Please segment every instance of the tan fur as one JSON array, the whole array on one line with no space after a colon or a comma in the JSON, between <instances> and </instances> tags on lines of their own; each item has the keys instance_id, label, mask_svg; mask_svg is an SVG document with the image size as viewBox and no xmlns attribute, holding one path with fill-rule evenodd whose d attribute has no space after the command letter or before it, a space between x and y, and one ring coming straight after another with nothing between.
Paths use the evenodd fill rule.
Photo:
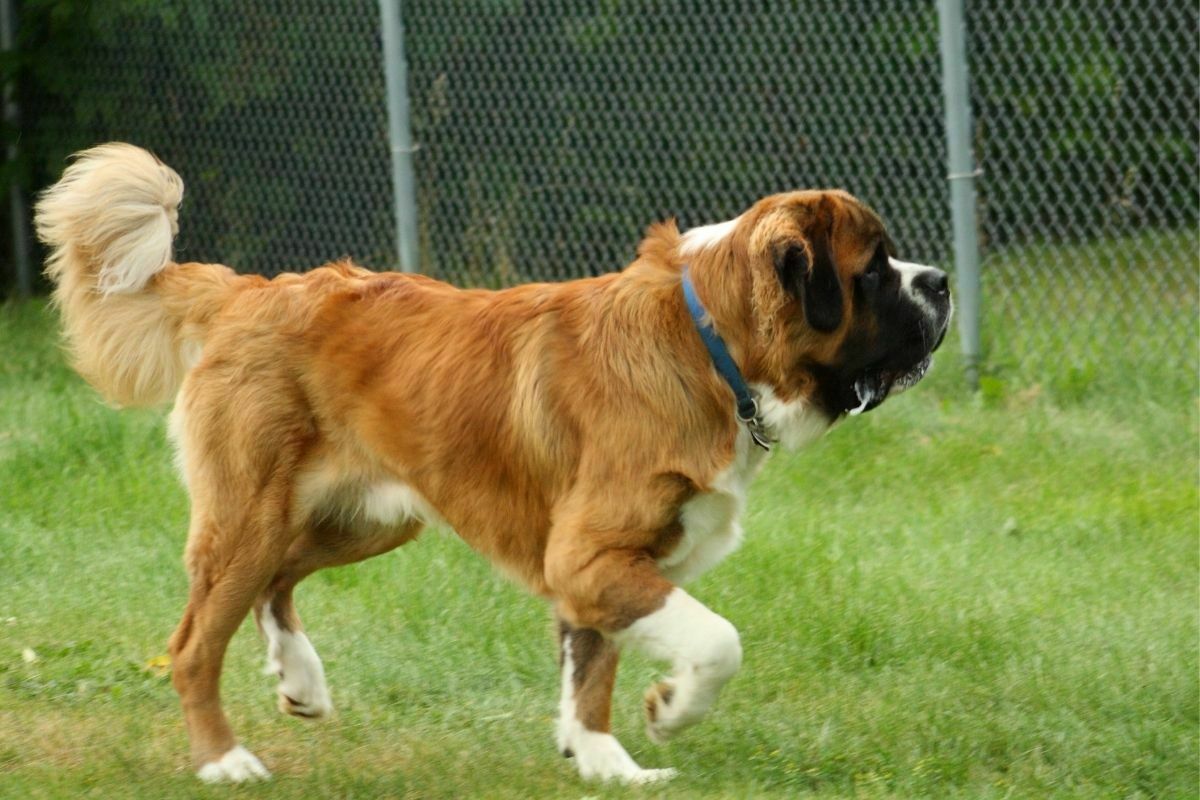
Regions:
<instances>
[{"instance_id":1,"label":"tan fur","mask_svg":"<svg viewBox=\"0 0 1200 800\"><path fill-rule=\"evenodd\" d=\"M214 265L172 263L163 225L173 231L182 185L172 170L128 144L86 150L38 205L38 231L53 250L47 267L77 368L107 399L128 406L177 399L173 429L193 504L186 556L192 591L184 617L170 645L196 764L213 761L236 743L217 696L225 644L249 609L271 606L285 628L299 628L290 595L296 582L317 568L376 555L417 536L419 520L398 520L393 528L362 519L362 492L383 482L411 488L467 542L532 591L549 599L570 627L610 633L659 608L672 586L655 564L680 538L679 508L732 462L737 431L731 392L714 371L680 296L680 236L672 222L651 226L634 262L622 272L559 284L532 284L498 292L458 289L419 275L375 274L345 262L268 281ZM805 397L813 388L794 364L832 359L855 318L850 308L841 331L816 336L773 275L774 253L787 243L805 244L817 229L830 231L846 278L865 263L883 228L873 214L842 192L799 192L767 198L748 210L721 244L689 257L693 283L749 381L768 385L783 399ZM584 704L589 718L605 726L616 655L598 645L588 651L595 677Z\"/></svg>"}]
</instances>

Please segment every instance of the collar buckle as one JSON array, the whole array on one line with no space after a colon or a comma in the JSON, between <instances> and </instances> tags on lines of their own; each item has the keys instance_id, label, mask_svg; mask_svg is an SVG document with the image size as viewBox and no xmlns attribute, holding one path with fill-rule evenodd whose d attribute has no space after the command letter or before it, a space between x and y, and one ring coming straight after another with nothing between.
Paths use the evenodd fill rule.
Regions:
<instances>
[{"instance_id":1,"label":"collar buckle","mask_svg":"<svg viewBox=\"0 0 1200 800\"><path fill-rule=\"evenodd\" d=\"M765 451L770 452L772 443L774 442L759 411L757 397L751 395L749 408L752 412L744 416L740 407L736 413L738 420L745 425L754 443Z\"/></svg>"},{"instance_id":2,"label":"collar buckle","mask_svg":"<svg viewBox=\"0 0 1200 800\"><path fill-rule=\"evenodd\" d=\"M696 294L686 264L683 269L682 284L685 301L694 324L709 354L714 366L734 394L736 405L735 415L738 421L745 425L756 445L769 452L773 440L761 415L756 395L748 386L720 336L705 318L707 313Z\"/></svg>"}]
</instances>

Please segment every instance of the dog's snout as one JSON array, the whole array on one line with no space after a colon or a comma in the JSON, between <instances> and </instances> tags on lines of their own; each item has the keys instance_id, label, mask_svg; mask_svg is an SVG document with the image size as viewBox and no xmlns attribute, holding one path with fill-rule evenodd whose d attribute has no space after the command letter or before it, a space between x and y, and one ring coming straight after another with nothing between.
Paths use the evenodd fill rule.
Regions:
<instances>
[{"instance_id":1,"label":"dog's snout","mask_svg":"<svg viewBox=\"0 0 1200 800\"><path fill-rule=\"evenodd\" d=\"M931 295L943 297L949 295L949 283L947 273L939 269L931 268L914 278L913 283L914 287Z\"/></svg>"}]
</instances>

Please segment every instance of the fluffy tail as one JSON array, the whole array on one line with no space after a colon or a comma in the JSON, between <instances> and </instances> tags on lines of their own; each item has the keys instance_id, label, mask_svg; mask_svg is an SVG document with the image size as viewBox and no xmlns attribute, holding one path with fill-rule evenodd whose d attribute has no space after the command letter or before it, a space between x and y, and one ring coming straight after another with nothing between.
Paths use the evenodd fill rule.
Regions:
<instances>
[{"instance_id":1,"label":"fluffy tail","mask_svg":"<svg viewBox=\"0 0 1200 800\"><path fill-rule=\"evenodd\" d=\"M41 196L34 213L38 235L50 248L45 273L55 284L54 300L61 310L65 336L75 367L107 400L119 405L150 405L170 400L178 390L203 332L203 323L223 297L235 275L225 267L191 264L181 267L172 262L172 242L177 230L177 213L184 187L178 175L149 152L129 144L109 143L79 153L59 181Z\"/></svg>"}]
</instances>

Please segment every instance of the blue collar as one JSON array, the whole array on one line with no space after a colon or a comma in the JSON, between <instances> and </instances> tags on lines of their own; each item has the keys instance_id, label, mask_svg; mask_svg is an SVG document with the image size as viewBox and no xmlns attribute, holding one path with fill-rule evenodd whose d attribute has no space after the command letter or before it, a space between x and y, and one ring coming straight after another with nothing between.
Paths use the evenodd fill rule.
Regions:
<instances>
[{"instance_id":1,"label":"blue collar","mask_svg":"<svg viewBox=\"0 0 1200 800\"><path fill-rule=\"evenodd\" d=\"M682 275L682 286L685 300L695 326L709 354L715 368L731 389L736 399L738 420L746 425L754 442L765 450L770 450L771 439L767 433L755 395L750 389L720 336L707 319L707 311L696 294L688 269L685 264Z\"/></svg>"}]
</instances>

